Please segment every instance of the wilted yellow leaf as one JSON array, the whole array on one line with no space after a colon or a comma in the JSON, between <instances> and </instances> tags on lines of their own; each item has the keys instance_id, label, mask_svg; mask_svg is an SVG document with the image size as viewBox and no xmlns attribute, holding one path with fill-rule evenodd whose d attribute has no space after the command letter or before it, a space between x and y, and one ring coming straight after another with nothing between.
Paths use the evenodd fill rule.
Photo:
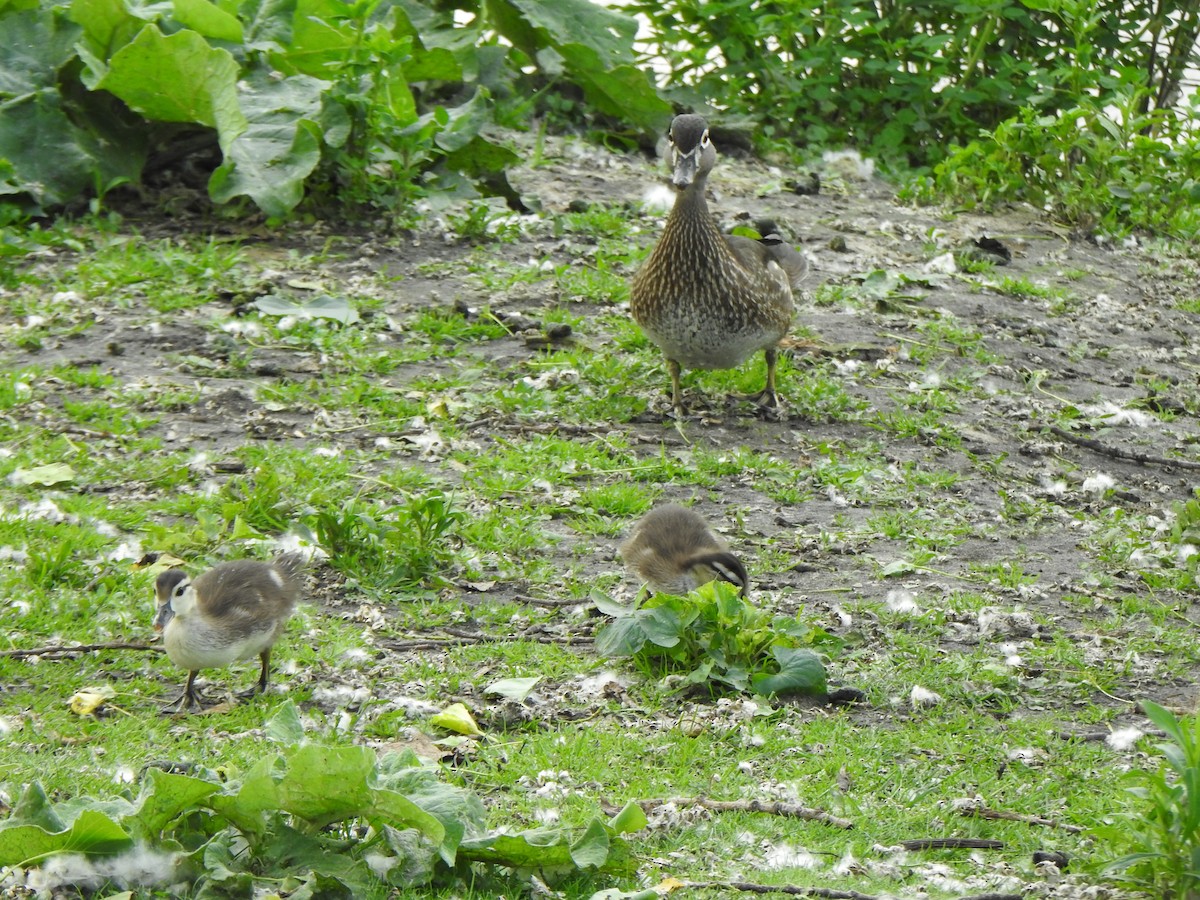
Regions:
<instances>
[{"instance_id":1,"label":"wilted yellow leaf","mask_svg":"<svg viewBox=\"0 0 1200 900\"><path fill-rule=\"evenodd\" d=\"M111 686L101 686L85 688L75 693L69 700L69 706L72 712L81 716L94 715L99 708L116 696L116 692Z\"/></svg>"},{"instance_id":2,"label":"wilted yellow leaf","mask_svg":"<svg viewBox=\"0 0 1200 900\"><path fill-rule=\"evenodd\" d=\"M464 704L456 703L447 707L441 712L432 717L431 723L438 726L460 734L482 736L483 733Z\"/></svg>"}]
</instances>

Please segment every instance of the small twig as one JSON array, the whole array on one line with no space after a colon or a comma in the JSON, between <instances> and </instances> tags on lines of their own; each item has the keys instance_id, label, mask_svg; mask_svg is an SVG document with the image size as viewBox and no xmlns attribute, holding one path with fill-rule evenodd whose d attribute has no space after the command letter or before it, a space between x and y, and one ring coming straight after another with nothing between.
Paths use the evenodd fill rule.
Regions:
<instances>
[{"instance_id":1,"label":"small twig","mask_svg":"<svg viewBox=\"0 0 1200 900\"><path fill-rule=\"evenodd\" d=\"M113 643L91 644L72 646L52 646L37 648L5 650L0 650L0 656L12 658L23 658L35 656L48 656L109 650L124 650L147 651L160 653L164 651L162 646L137 643L115 642Z\"/></svg>"},{"instance_id":2,"label":"small twig","mask_svg":"<svg viewBox=\"0 0 1200 900\"><path fill-rule=\"evenodd\" d=\"M865 894L855 891L846 891L824 888L793 885L771 885L746 882L730 882L714 881L700 882L689 881L681 883L683 888L710 890L732 890L758 894L777 893L795 896L826 898L830 900L883 900L878 896Z\"/></svg>"},{"instance_id":3,"label":"small twig","mask_svg":"<svg viewBox=\"0 0 1200 900\"><path fill-rule=\"evenodd\" d=\"M850 829L854 827L853 821L835 816L823 810L805 807L799 804L780 801L739 800L735 801L720 801L702 797L678 798L657 798L636 801L645 812L666 804L682 807L698 806L716 812L755 812L816 821L843 829Z\"/></svg>"},{"instance_id":4,"label":"small twig","mask_svg":"<svg viewBox=\"0 0 1200 900\"><path fill-rule=\"evenodd\" d=\"M594 640L591 636L574 636L556 637L547 635L529 634L505 635L482 635L460 636L449 638L415 638L396 641L380 641L375 644L380 648L397 652L408 652L418 650L450 649L456 647L483 644L492 644L524 642L573 646L593 644Z\"/></svg>"},{"instance_id":5,"label":"small twig","mask_svg":"<svg viewBox=\"0 0 1200 900\"><path fill-rule=\"evenodd\" d=\"M960 838L929 838L903 841L899 844L907 850L944 849L1004 849L1004 842L996 840Z\"/></svg>"},{"instance_id":6,"label":"small twig","mask_svg":"<svg viewBox=\"0 0 1200 900\"><path fill-rule=\"evenodd\" d=\"M967 806L960 810L961 815L968 817L977 817L986 819L1014 821L1060 829L1072 833L1082 833L1085 829L1079 826L1064 823L1038 816L1020 814L1007 811L993 809L985 807Z\"/></svg>"},{"instance_id":7,"label":"small twig","mask_svg":"<svg viewBox=\"0 0 1200 900\"><path fill-rule=\"evenodd\" d=\"M1191 460L1175 459L1132 451L1110 446L1094 439L1084 437L1053 425L1046 425L1047 430L1067 441L1101 454L1142 464L1200 470L1200 462Z\"/></svg>"}]
</instances>

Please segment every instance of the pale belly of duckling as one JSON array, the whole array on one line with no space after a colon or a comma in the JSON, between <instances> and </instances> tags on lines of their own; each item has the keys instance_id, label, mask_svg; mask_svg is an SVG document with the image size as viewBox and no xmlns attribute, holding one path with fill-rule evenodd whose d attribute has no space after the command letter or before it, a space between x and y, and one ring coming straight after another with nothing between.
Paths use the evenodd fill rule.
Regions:
<instances>
[{"instance_id":1,"label":"pale belly of duckling","mask_svg":"<svg viewBox=\"0 0 1200 900\"><path fill-rule=\"evenodd\" d=\"M192 671L201 669L222 667L237 661L257 656L274 644L280 628L275 625L260 631L234 633L224 629L214 628L201 622L191 622L176 616L167 625L164 631L164 646L171 661L182 668Z\"/></svg>"}]
</instances>

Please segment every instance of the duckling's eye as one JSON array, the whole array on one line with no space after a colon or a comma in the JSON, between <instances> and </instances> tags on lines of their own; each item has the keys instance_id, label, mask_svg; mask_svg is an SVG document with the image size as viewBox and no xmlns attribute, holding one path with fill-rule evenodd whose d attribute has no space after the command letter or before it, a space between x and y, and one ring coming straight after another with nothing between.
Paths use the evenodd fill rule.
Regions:
<instances>
[{"instance_id":1,"label":"duckling's eye","mask_svg":"<svg viewBox=\"0 0 1200 900\"><path fill-rule=\"evenodd\" d=\"M707 147L710 143L708 130L705 130L701 137L700 144L703 147Z\"/></svg>"},{"instance_id":2,"label":"duckling's eye","mask_svg":"<svg viewBox=\"0 0 1200 900\"><path fill-rule=\"evenodd\" d=\"M175 588L172 593L172 598L177 599L182 598L186 591L190 583L186 582L180 582Z\"/></svg>"}]
</instances>

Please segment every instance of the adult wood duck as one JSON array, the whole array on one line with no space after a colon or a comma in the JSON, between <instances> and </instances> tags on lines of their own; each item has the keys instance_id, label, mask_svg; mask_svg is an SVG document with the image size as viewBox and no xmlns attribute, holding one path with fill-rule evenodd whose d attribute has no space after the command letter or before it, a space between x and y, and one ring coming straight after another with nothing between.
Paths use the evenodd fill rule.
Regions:
<instances>
[{"instance_id":1,"label":"adult wood duck","mask_svg":"<svg viewBox=\"0 0 1200 900\"><path fill-rule=\"evenodd\" d=\"M709 213L705 197L706 180L718 158L705 119L694 114L675 117L669 133L676 198L663 233L647 261L632 279L630 305L633 318L665 355L672 382L672 402L677 415L685 413L680 390L681 368L720 369L736 367L761 349L766 356L767 372L765 388L753 398L768 408L779 404L775 384L777 345L792 323L794 291L808 268L805 258L774 233L761 241L721 233Z\"/></svg>"},{"instance_id":2,"label":"adult wood duck","mask_svg":"<svg viewBox=\"0 0 1200 900\"><path fill-rule=\"evenodd\" d=\"M158 605L154 628L163 632L166 652L171 661L190 672L182 696L162 710L164 713L204 708L194 683L200 669L219 667L257 655L262 659L258 683L243 694L263 692L268 684L270 652L284 630L303 586L304 557L290 552L269 563L247 560L222 563L191 581L181 569L174 568L161 572L154 583Z\"/></svg>"},{"instance_id":3,"label":"adult wood duck","mask_svg":"<svg viewBox=\"0 0 1200 900\"><path fill-rule=\"evenodd\" d=\"M654 508L638 523L632 534L620 547L621 558L655 592L683 596L703 584L719 579L737 586L743 597L748 596L749 584L748 574L740 559L712 534L703 518L693 510L674 504L666 504Z\"/></svg>"}]
</instances>

